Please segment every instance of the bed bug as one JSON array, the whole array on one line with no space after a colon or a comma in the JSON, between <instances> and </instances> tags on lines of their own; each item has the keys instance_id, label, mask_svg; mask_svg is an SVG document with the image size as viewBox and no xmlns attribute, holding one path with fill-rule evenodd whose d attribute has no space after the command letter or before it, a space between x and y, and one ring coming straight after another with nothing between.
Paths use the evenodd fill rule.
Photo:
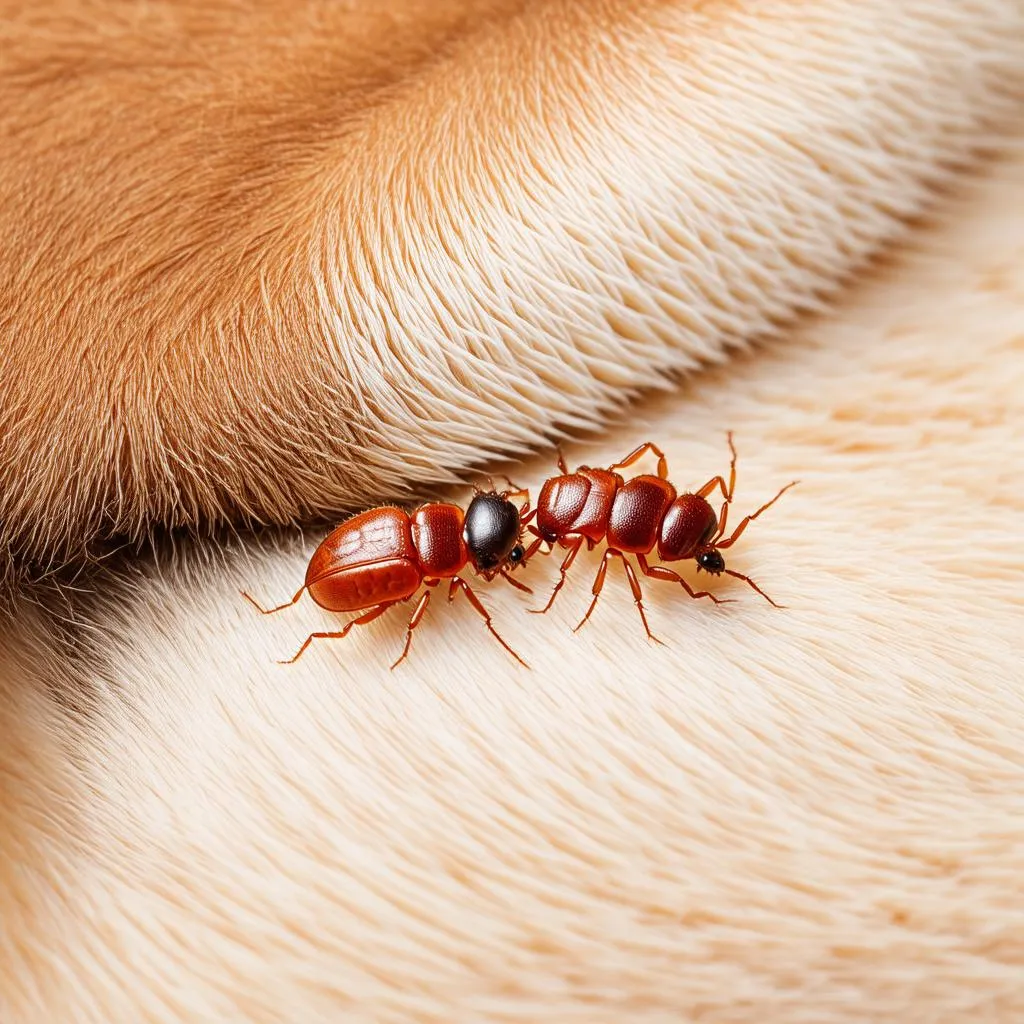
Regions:
<instances>
[{"instance_id":1,"label":"bed bug","mask_svg":"<svg viewBox=\"0 0 1024 1024\"><path fill-rule=\"evenodd\" d=\"M633 554L644 577L677 583L694 599L707 598L719 605L728 601L707 591L695 591L686 580L666 565L650 565L647 557L655 548L662 563L693 559L699 569L716 576L725 573L746 582L772 605L779 607L751 578L726 567L722 551L734 545L750 523L768 509L797 481L789 483L755 512L745 517L727 538L725 532L736 481L736 452L731 431L728 435L731 458L728 486L719 474L694 493L679 494L669 480L665 454L653 442L644 443L619 462L606 469L582 466L570 474L560 452L558 458L559 475L545 481L536 504L536 525L529 528L538 539L531 545L530 554L541 542L569 549L560 567L560 576L544 608L533 610L541 615L550 609L581 547L591 549L602 540L608 545L593 584L591 605L574 631L579 630L591 616L604 585L609 561L618 557L623 563L632 594L648 637L660 643L648 626L640 581L627 556ZM627 481L619 474L649 452L658 458L657 475L639 475ZM719 489L725 500L717 516L707 498Z\"/></svg>"},{"instance_id":2,"label":"bed bug","mask_svg":"<svg viewBox=\"0 0 1024 1024\"><path fill-rule=\"evenodd\" d=\"M531 593L530 588L512 578L510 571L526 561L521 532L532 515L526 490L485 492L477 490L465 513L458 504L428 503L409 513L399 507L383 506L364 511L343 522L320 543L309 563L304 584L290 601L266 610L243 590L242 595L263 614L272 614L296 604L306 590L317 605L332 612L363 612L338 631L310 633L295 655L280 664L294 664L315 639L343 639L354 626L368 624L396 604L410 600L425 585L408 622L404 647L392 670L408 656L413 633L427 610L433 587L448 579L450 603L461 590L496 639L520 664L527 665L494 628L490 615L462 573L468 568L488 582L499 575L518 589ZM525 495L525 504L518 508L509 498Z\"/></svg>"}]
</instances>

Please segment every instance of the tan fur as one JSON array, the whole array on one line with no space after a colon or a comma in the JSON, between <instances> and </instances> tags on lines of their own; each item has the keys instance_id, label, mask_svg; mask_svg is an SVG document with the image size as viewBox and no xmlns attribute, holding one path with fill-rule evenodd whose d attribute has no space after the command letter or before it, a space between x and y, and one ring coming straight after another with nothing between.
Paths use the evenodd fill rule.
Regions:
<instances>
[{"instance_id":1,"label":"tan fur","mask_svg":"<svg viewBox=\"0 0 1024 1024\"><path fill-rule=\"evenodd\" d=\"M780 612L722 580L737 604L715 609L651 582L651 623L670 648L647 645L617 570L587 630L572 638L597 562L584 558L550 617L497 583L483 593L502 629L535 666L519 671L466 607L432 607L404 672L386 672L403 635L398 613L285 669L275 665L310 630L339 622L304 602L273 620L259 617L237 595L242 585L269 599L290 595L316 539L185 544L177 554L81 581L86 592L46 612L27 590L0 630L0 1021L409 1021L619 1024L690 1020L768 1024L1021 1020L1024 816L1020 668L1024 431L1024 142L1019 144L927 227L822 317L638 407L596 439L567 449L570 461L607 462L650 436L665 444L676 483L693 486L726 466L725 428L738 432L741 513L796 475L804 482L749 531L730 558L790 608ZM312 6L295 15L153 5L78 10L75 22L14 12L6 22L0 120L23 141L0 158L0 213L14 256L3 263L0 507L17 557L63 558L95 533L247 513L281 519L445 475L489 454L540 443L540 430L596 424L622 395L751 336L835 284L919 205L1016 88L1024 11L1018 3L835 3L396 7L314 26ZM548 452L515 470L533 488L551 470ZM524 576L543 593L556 567L537 563Z\"/></svg>"},{"instance_id":2,"label":"tan fur","mask_svg":"<svg viewBox=\"0 0 1024 1024\"><path fill-rule=\"evenodd\" d=\"M389 496L409 484L437 483L495 453L520 453L558 430L596 425L638 386L649 387L812 303L918 209L933 183L1021 86L1024 12L1018 0L750 2L489 2L245 5L198 3L8 5L0 86L0 232L6 252L2 265L0 549L47 566L80 553L92 537L233 517L280 521Z\"/></svg>"},{"instance_id":3,"label":"tan fur","mask_svg":"<svg viewBox=\"0 0 1024 1024\"><path fill-rule=\"evenodd\" d=\"M287 669L273 664L310 630L339 621L305 602L272 620L259 617L237 596L240 585L283 596L302 575L305 553L200 550L129 579L81 623L83 640L103 653L83 683L66 682L29 651L5 684L0 753L5 778L0 885L7 944L0 946L3 1021L510 1021L544 1024L705 1020L767 1024L1021 1020L1023 1014L1024 730L1020 690L1024 501L1017 469L1024 459L1024 220L1024 145L1008 163L830 316L759 356L738 359L568 457L606 461L649 435L665 442L675 480L692 486L725 465L724 425L735 426L740 447L739 509L749 509L794 474L804 480L738 544L732 563L754 574L789 610L774 610L736 583L719 585L739 603L716 609L652 582L647 588L653 626L671 647L647 644L618 571L584 633L567 632L582 613L596 559L583 558L555 612L538 621L516 593L494 584L484 595L509 638L529 655L534 671L519 670L465 607L431 609L405 670L386 671L403 637L399 612ZM540 593L553 581L551 563L527 570ZM546 458L520 468L531 487L549 470Z\"/></svg>"}]
</instances>

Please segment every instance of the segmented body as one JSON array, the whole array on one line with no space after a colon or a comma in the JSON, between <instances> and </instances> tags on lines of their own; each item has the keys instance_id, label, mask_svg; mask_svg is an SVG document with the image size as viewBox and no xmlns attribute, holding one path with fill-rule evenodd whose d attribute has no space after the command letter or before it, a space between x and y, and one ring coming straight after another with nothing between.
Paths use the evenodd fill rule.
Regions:
<instances>
[{"instance_id":1,"label":"segmented body","mask_svg":"<svg viewBox=\"0 0 1024 1024\"><path fill-rule=\"evenodd\" d=\"M695 559L699 568L716 575L723 572L743 580L773 604L772 600L748 577L726 568L721 551L732 546L750 522L774 503L793 483L784 488L769 502L743 520L727 539L724 533L735 484L736 453L730 433L729 443L732 456L728 485L722 476L715 476L696 492L680 494L669 480L665 455L654 443L644 443L622 461L606 469L582 466L571 474L560 456L560 473L544 482L536 506L536 527L530 527L540 542L569 548L556 585L542 613L550 609L580 548L605 543L607 548L592 589L593 600L578 629L589 619L603 586L610 558L621 558L646 632L654 639L647 622L639 579L627 556L634 556L643 575L649 578L678 583L692 597L723 601L706 590L697 592L676 572L664 565L650 565L646 558L656 549L661 563ZM658 457L658 475L642 474L627 480L617 471L628 467L649 452ZM707 499L718 488L725 499L718 515Z\"/></svg>"},{"instance_id":2,"label":"segmented body","mask_svg":"<svg viewBox=\"0 0 1024 1024\"><path fill-rule=\"evenodd\" d=\"M442 579L455 577L468 563L468 554L463 537L464 513L457 505L431 504L419 508L411 515L397 507L380 507L363 512L344 522L325 538L311 558L304 584L313 600L324 609L338 612L364 610L380 603L406 600L412 596L426 578Z\"/></svg>"},{"instance_id":3,"label":"segmented body","mask_svg":"<svg viewBox=\"0 0 1024 1024\"><path fill-rule=\"evenodd\" d=\"M509 577L508 570L522 563L525 556L520 542L522 529L529 516L529 501L519 510L507 499L512 492L476 494L467 511L449 503L429 503L410 513L391 505L371 509L347 519L323 540L309 561L304 584L290 602L265 611L249 594L243 595L265 615L295 604L306 590L317 605L332 612L364 612L337 632L312 633L289 663L298 659L315 638L343 638L354 626L369 623L395 604L412 598L421 586L425 588L409 620L404 649L395 666L407 656L413 631L422 619L430 599L430 589L448 580L450 602L460 590L484 619L488 629L517 660L522 661L494 629L490 616L462 574L468 567L488 580L499 574L519 589L529 590Z\"/></svg>"},{"instance_id":4,"label":"segmented body","mask_svg":"<svg viewBox=\"0 0 1024 1024\"><path fill-rule=\"evenodd\" d=\"M582 466L577 472L551 478L543 485L537 504L537 530L546 541L564 544L580 537L591 547L602 541L623 553L648 554L657 546L659 556L664 562L690 558L715 535L719 521L711 505L699 494L678 494L672 483L657 476L641 475L626 481L619 473Z\"/></svg>"}]
</instances>

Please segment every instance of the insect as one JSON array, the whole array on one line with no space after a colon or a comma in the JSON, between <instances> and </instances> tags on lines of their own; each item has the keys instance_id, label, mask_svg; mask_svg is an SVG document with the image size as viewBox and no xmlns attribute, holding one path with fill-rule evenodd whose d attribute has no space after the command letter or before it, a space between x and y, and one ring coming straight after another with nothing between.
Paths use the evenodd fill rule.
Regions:
<instances>
[{"instance_id":1,"label":"insect","mask_svg":"<svg viewBox=\"0 0 1024 1024\"><path fill-rule=\"evenodd\" d=\"M367 510L346 520L324 539L310 559L304 584L288 603L265 610L246 592L241 594L263 614L272 614L294 605L307 590L316 604L332 612L363 612L336 632L316 632L308 636L294 656L281 664L295 663L315 639L343 639L354 626L368 624L396 604L410 600L422 586L426 585L408 621L404 647L392 670L408 656L413 632L423 619L434 587L449 579L448 601L462 591L500 644L525 667L525 663L495 630L491 617L468 582L460 575L468 567L487 581L501 575L516 588L531 593L530 589L512 578L509 571L526 562L522 536L523 525L532 517L525 489L486 492L478 490L465 512L455 504L433 503L422 505L410 514L397 507L384 506ZM518 508L509 499L514 496L526 496L525 504Z\"/></svg>"},{"instance_id":2,"label":"insect","mask_svg":"<svg viewBox=\"0 0 1024 1024\"><path fill-rule=\"evenodd\" d=\"M560 568L560 574L545 608L533 610L541 615L550 609L579 551L605 540L607 547L592 588L593 598L584 618L574 629L579 630L591 616L603 588L610 559L622 560L635 602L648 637L660 643L648 626L640 582L627 556L634 555L642 573L648 578L678 583L693 598L708 598L718 605L727 601L707 591L696 591L678 573L664 565L650 565L646 558L655 547L661 562L695 559L698 569L716 575L724 573L745 581L772 605L779 607L751 578L727 568L721 550L730 548L752 522L798 482L793 480L756 511L744 518L727 538L725 532L736 481L736 452L731 431L728 435L731 458L728 486L719 474L694 493L679 494L669 481L665 454L649 441L606 470L582 466L570 474L561 455L557 458L560 475L545 481L535 508L536 525L529 528L538 541L569 548ZM627 481L617 472L633 464L649 452L658 458L657 475L640 475ZM707 498L719 489L725 500L717 516Z\"/></svg>"}]
</instances>

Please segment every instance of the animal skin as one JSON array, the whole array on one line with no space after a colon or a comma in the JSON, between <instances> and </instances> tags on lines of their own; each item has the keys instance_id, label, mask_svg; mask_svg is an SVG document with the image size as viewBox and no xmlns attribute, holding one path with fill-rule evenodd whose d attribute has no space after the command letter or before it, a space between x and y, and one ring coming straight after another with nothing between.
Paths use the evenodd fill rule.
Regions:
<instances>
[{"instance_id":1,"label":"animal skin","mask_svg":"<svg viewBox=\"0 0 1024 1024\"><path fill-rule=\"evenodd\" d=\"M37 5L3 12L0 51L0 305L0 512L9 610L0 632L0 1022L250 1021L823 1024L1024 1019L1024 718L1021 671L1024 400L1024 7L1018 2L607 3L509 3ZM280 667L309 632L341 624L307 599L273 618L257 615L238 590L275 602L292 595L323 529L288 525L416 491L465 498L457 478L506 468L536 495L562 436L568 463L608 464L650 438L665 448L673 481L689 488L728 468L727 428L739 447L738 515L801 478L727 555L786 607L775 610L735 579L713 581L720 608L658 581L643 582L658 647L646 640L618 565L579 634L599 554L581 555L550 614L530 617L557 578L556 556L536 559L517 576L537 589L533 601L498 580L479 589L501 632L532 664L516 666L468 606L435 600L398 672L405 608ZM89 562L111 545L152 534L156 549Z\"/></svg>"}]
</instances>

